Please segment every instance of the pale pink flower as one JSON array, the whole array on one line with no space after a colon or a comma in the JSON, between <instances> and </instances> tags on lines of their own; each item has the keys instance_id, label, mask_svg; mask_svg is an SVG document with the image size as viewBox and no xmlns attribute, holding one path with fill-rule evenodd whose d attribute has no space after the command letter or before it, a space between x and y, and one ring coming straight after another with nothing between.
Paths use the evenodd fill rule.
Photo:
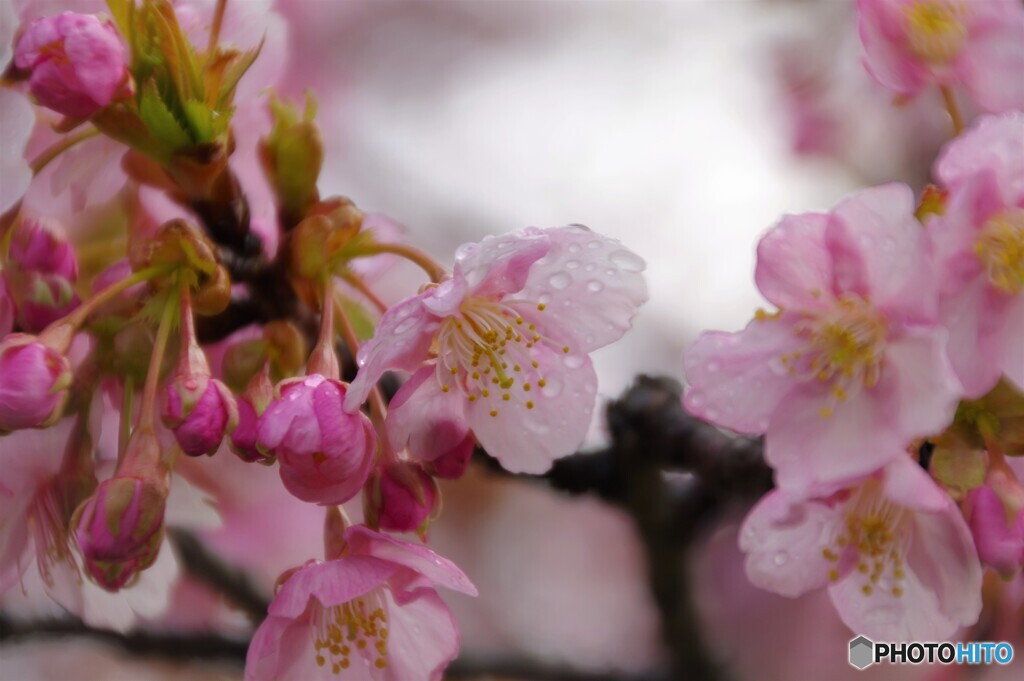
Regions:
<instances>
[{"instance_id":1,"label":"pale pink flower","mask_svg":"<svg viewBox=\"0 0 1024 681\"><path fill-rule=\"evenodd\" d=\"M39 18L30 23L18 41L15 53L15 62L19 69L31 70L29 85L32 93L41 104L62 114L75 117L88 117L110 104L122 89L128 76L126 51L114 26L91 15L64 12L59 15Z\"/></svg>"},{"instance_id":2,"label":"pale pink flower","mask_svg":"<svg viewBox=\"0 0 1024 681\"><path fill-rule=\"evenodd\" d=\"M28 189L31 183L33 172L24 154L25 147L29 140L35 121L32 104L22 94L7 88L0 88L0 130L5 131L0 137L0 177L4 178L0 185L0 214L4 213L17 203Z\"/></svg>"},{"instance_id":3,"label":"pale pink flower","mask_svg":"<svg viewBox=\"0 0 1024 681\"><path fill-rule=\"evenodd\" d=\"M955 503L913 460L902 454L882 471L826 497L807 498L776 490L764 497L749 514L740 533L740 547L746 554L747 575L755 585L791 598L825 586L842 620L854 631L876 639L900 641L948 639L959 627L975 623L981 611L981 567L969 529Z\"/></svg>"},{"instance_id":4,"label":"pale pink flower","mask_svg":"<svg viewBox=\"0 0 1024 681\"><path fill-rule=\"evenodd\" d=\"M947 332L937 324L937 288L921 225L913 218L914 198L908 186L892 184L861 191L838 204L830 214L811 213L785 217L759 242L756 281L761 292L780 309L776 314L760 313L739 333L707 332L683 356L689 387L683 402L689 412L708 421L744 434L766 433L766 456L781 488L803 490L871 472L888 463L915 438L939 432L951 421L962 390L945 354Z\"/></svg>"},{"instance_id":5,"label":"pale pink flower","mask_svg":"<svg viewBox=\"0 0 1024 681\"><path fill-rule=\"evenodd\" d=\"M355 525L344 532L345 548L340 556L328 556L328 561L312 561L288 574L270 606L268 616L254 636L247 657L245 678L250 681L284 678L319 679L371 679L375 681L440 681L444 669L459 652L459 632L451 612L435 591L436 585L474 596L477 590L457 566L423 546L400 541Z\"/></svg>"},{"instance_id":6,"label":"pale pink flower","mask_svg":"<svg viewBox=\"0 0 1024 681\"><path fill-rule=\"evenodd\" d=\"M950 191L945 213L929 221L927 230L937 269L943 273L941 292L941 316L950 333L948 353L969 397L979 397L992 388L1003 374L1020 388L1024 388L1024 215L1024 114L1014 112L997 117L984 116L966 133L949 144L936 164L935 174Z\"/></svg>"},{"instance_id":7,"label":"pale pink flower","mask_svg":"<svg viewBox=\"0 0 1024 681\"><path fill-rule=\"evenodd\" d=\"M360 491L368 476L375 457L377 443L375 431L368 418L362 413L348 414L341 408L348 389L342 382L315 374L283 381L278 385L276 398L259 418L257 444L260 450L277 457L282 481L290 493L305 501L327 505L336 505L347 501Z\"/></svg>"},{"instance_id":8,"label":"pale pink flower","mask_svg":"<svg viewBox=\"0 0 1024 681\"><path fill-rule=\"evenodd\" d=\"M647 298L643 260L614 240L577 225L550 229L530 228L459 247L452 278L392 307L382 318L372 339L359 350L359 370L344 406L355 412L386 369L418 371L411 382L415 394L404 395L409 410L429 409L435 415L429 419L471 429L478 442L510 471L539 473L549 469L552 459L571 453L581 444L591 420L597 384L589 353L620 338L629 327L636 310Z\"/></svg>"},{"instance_id":9,"label":"pale pink flower","mask_svg":"<svg viewBox=\"0 0 1024 681\"><path fill-rule=\"evenodd\" d=\"M1024 81L1019 77L1024 69L1024 8L1015 0L858 0L860 36L864 47L866 68L880 85L900 95L913 96L930 84L964 86L981 109L994 113L1024 107Z\"/></svg>"},{"instance_id":10,"label":"pale pink flower","mask_svg":"<svg viewBox=\"0 0 1024 681\"><path fill-rule=\"evenodd\" d=\"M970 491L965 500L965 510L981 561L1004 575L1011 576L1019 571L1024 561L1024 511L1020 508L1014 509L1003 502L991 486L984 485Z\"/></svg>"}]
</instances>

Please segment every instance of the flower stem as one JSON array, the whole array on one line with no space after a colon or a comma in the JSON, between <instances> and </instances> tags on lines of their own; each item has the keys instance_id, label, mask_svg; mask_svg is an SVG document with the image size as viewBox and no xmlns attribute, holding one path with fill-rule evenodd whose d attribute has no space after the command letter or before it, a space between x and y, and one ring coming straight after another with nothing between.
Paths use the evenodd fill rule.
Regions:
<instances>
[{"instance_id":1,"label":"flower stem","mask_svg":"<svg viewBox=\"0 0 1024 681\"><path fill-rule=\"evenodd\" d=\"M73 322L75 326L79 325L99 307L127 289L137 284L145 282L162 275L167 274L173 270L174 265L160 265L151 267L138 271L102 290L84 302L65 319Z\"/></svg>"},{"instance_id":2,"label":"flower stem","mask_svg":"<svg viewBox=\"0 0 1024 681\"><path fill-rule=\"evenodd\" d=\"M365 297L382 313L387 311L388 305L376 295L376 294L361 277L353 273L347 271L340 275L344 281L352 286Z\"/></svg>"},{"instance_id":3,"label":"flower stem","mask_svg":"<svg viewBox=\"0 0 1024 681\"><path fill-rule=\"evenodd\" d=\"M132 407L134 400L134 381L129 377L123 381L123 391L118 442L118 466L119 468L131 433Z\"/></svg>"},{"instance_id":4,"label":"flower stem","mask_svg":"<svg viewBox=\"0 0 1024 681\"><path fill-rule=\"evenodd\" d=\"M155 429L155 403L159 377L175 314L178 310L179 295L169 295L164 307L153 348L148 369L143 391L139 419L139 427Z\"/></svg>"},{"instance_id":5,"label":"flower stem","mask_svg":"<svg viewBox=\"0 0 1024 681\"><path fill-rule=\"evenodd\" d=\"M388 253L401 257L413 263L425 271L433 282L438 283L447 278L449 274L443 266L426 253L414 247L405 244L395 243L374 243L361 248L360 256L369 256Z\"/></svg>"},{"instance_id":6,"label":"flower stem","mask_svg":"<svg viewBox=\"0 0 1024 681\"><path fill-rule=\"evenodd\" d=\"M100 134L100 129L93 127L89 127L75 133L66 135L40 153L29 165L34 175L38 175L47 165L61 154L79 143L96 136Z\"/></svg>"},{"instance_id":7,"label":"flower stem","mask_svg":"<svg viewBox=\"0 0 1024 681\"><path fill-rule=\"evenodd\" d=\"M959 136L965 127L964 122L956 96L951 87L947 85L941 85L940 90L942 95L954 129L954 136Z\"/></svg>"},{"instance_id":8,"label":"flower stem","mask_svg":"<svg viewBox=\"0 0 1024 681\"><path fill-rule=\"evenodd\" d=\"M318 340L307 363L307 373L320 374L327 378L336 380L340 379L340 368L334 347L335 329L334 320L335 306L333 277L327 275L324 279L321 306L321 321Z\"/></svg>"},{"instance_id":9,"label":"flower stem","mask_svg":"<svg viewBox=\"0 0 1024 681\"><path fill-rule=\"evenodd\" d=\"M207 53L212 53L219 41L219 37L227 4L227 0L217 0L209 37L207 49Z\"/></svg>"},{"instance_id":10,"label":"flower stem","mask_svg":"<svg viewBox=\"0 0 1024 681\"><path fill-rule=\"evenodd\" d=\"M369 416L375 428L382 443L382 449L385 462L392 462L398 459L387 440L384 424L387 412L387 408L379 387L374 385L369 395L370 412ZM340 302L335 299L334 304L343 338L353 356L357 355L360 343L353 327Z\"/></svg>"}]
</instances>

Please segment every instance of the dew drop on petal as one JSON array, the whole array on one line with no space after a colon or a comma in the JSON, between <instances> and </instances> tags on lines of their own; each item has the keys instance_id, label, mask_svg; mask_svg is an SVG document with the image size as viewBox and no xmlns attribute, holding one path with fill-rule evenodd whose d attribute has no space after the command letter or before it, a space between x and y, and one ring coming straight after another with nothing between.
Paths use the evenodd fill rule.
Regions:
<instances>
[{"instance_id":1,"label":"dew drop on petal","mask_svg":"<svg viewBox=\"0 0 1024 681\"><path fill-rule=\"evenodd\" d=\"M621 249L613 252L609 255L609 259L614 265L623 270L629 272L641 272L644 268L644 262L640 257L629 251Z\"/></svg>"},{"instance_id":2,"label":"dew drop on petal","mask_svg":"<svg viewBox=\"0 0 1024 681\"><path fill-rule=\"evenodd\" d=\"M582 367L584 364L584 358L580 355L566 355L563 359L564 365L569 368L574 369Z\"/></svg>"},{"instance_id":3,"label":"dew drop on petal","mask_svg":"<svg viewBox=\"0 0 1024 681\"><path fill-rule=\"evenodd\" d=\"M596 269L596 265L593 263L589 263L584 266L584 270L587 272L592 272Z\"/></svg>"},{"instance_id":4,"label":"dew drop on petal","mask_svg":"<svg viewBox=\"0 0 1024 681\"><path fill-rule=\"evenodd\" d=\"M587 243L587 247L590 249L595 250L601 247L602 243L600 240L593 240Z\"/></svg>"},{"instance_id":5,"label":"dew drop on petal","mask_svg":"<svg viewBox=\"0 0 1024 681\"><path fill-rule=\"evenodd\" d=\"M778 551L773 557L773 563L777 566L781 566L785 565L789 557L787 553L782 551Z\"/></svg>"},{"instance_id":6,"label":"dew drop on petal","mask_svg":"<svg viewBox=\"0 0 1024 681\"><path fill-rule=\"evenodd\" d=\"M709 373L716 373L720 367L718 362L714 360L710 360L712 361L707 362L705 366L705 370Z\"/></svg>"},{"instance_id":7,"label":"dew drop on petal","mask_svg":"<svg viewBox=\"0 0 1024 681\"><path fill-rule=\"evenodd\" d=\"M587 290L594 293L598 293L603 290L604 286L600 281L596 280L590 280L587 285Z\"/></svg>"},{"instance_id":8,"label":"dew drop on petal","mask_svg":"<svg viewBox=\"0 0 1024 681\"><path fill-rule=\"evenodd\" d=\"M571 259L566 262L565 265L567 269L575 269L579 268L581 264L579 260Z\"/></svg>"},{"instance_id":9,"label":"dew drop on petal","mask_svg":"<svg viewBox=\"0 0 1024 681\"><path fill-rule=\"evenodd\" d=\"M549 398L555 398L561 393L563 386L561 379L555 376L551 376L544 379L545 386L541 390L542 396Z\"/></svg>"},{"instance_id":10,"label":"dew drop on petal","mask_svg":"<svg viewBox=\"0 0 1024 681\"><path fill-rule=\"evenodd\" d=\"M563 290L569 287L572 282L572 278L567 272L558 272L551 275L548 279L548 284L553 288L557 290Z\"/></svg>"},{"instance_id":11,"label":"dew drop on petal","mask_svg":"<svg viewBox=\"0 0 1024 681\"><path fill-rule=\"evenodd\" d=\"M571 243L568 247L569 252L574 254L579 252L581 248L579 244L577 243Z\"/></svg>"}]
</instances>

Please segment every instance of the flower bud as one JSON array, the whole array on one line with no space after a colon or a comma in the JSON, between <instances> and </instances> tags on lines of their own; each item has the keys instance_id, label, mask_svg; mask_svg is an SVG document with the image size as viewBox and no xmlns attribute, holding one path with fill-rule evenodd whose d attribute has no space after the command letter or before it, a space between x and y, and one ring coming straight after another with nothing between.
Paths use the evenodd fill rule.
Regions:
<instances>
[{"instance_id":1,"label":"flower bud","mask_svg":"<svg viewBox=\"0 0 1024 681\"><path fill-rule=\"evenodd\" d=\"M166 501L166 488L137 477L115 477L102 482L91 497L82 503L72 516L71 523L77 544L80 548L85 569L94 582L109 591L116 591L133 581L138 574L154 563L162 543L164 534L163 520Z\"/></svg>"},{"instance_id":2,"label":"flower bud","mask_svg":"<svg viewBox=\"0 0 1024 681\"><path fill-rule=\"evenodd\" d=\"M259 419L257 441L259 449L278 458L283 484L294 496L305 501L327 505L340 504L355 496L363 486L369 474L376 450L376 434L367 417L361 413L349 414L341 408L348 385L313 374L302 378L283 381L277 388L277 397Z\"/></svg>"},{"instance_id":3,"label":"flower bud","mask_svg":"<svg viewBox=\"0 0 1024 681\"><path fill-rule=\"evenodd\" d=\"M438 492L434 480L417 464L403 462L384 468L376 480L376 488L370 497L377 503L377 518L381 529L396 532L410 532L422 529L434 510L438 499Z\"/></svg>"},{"instance_id":4,"label":"flower bud","mask_svg":"<svg viewBox=\"0 0 1024 681\"><path fill-rule=\"evenodd\" d=\"M464 474L475 449L475 441L472 435L467 435L462 441L426 465L436 477L444 479L458 479Z\"/></svg>"},{"instance_id":5,"label":"flower bud","mask_svg":"<svg viewBox=\"0 0 1024 681\"><path fill-rule=\"evenodd\" d=\"M273 390L268 373L268 369L265 365L263 369L252 377L242 396L237 399L238 417L238 426L231 432L230 441L231 449L242 461L251 462L272 463L274 459L259 449L257 445L259 419L273 399Z\"/></svg>"},{"instance_id":6,"label":"flower bud","mask_svg":"<svg viewBox=\"0 0 1024 681\"><path fill-rule=\"evenodd\" d=\"M165 222L153 237L132 246L129 255L132 266L136 271L155 266L166 266L193 271L199 288L218 278L218 264L215 246L205 234L193 223L179 219Z\"/></svg>"},{"instance_id":7,"label":"flower bud","mask_svg":"<svg viewBox=\"0 0 1024 681\"><path fill-rule=\"evenodd\" d=\"M261 163L279 201L284 221L290 226L301 220L309 206L318 199L317 182L323 160L323 142L318 128L314 122L316 108L312 98L308 97L301 121L296 107L271 97L270 105L275 124L269 135L261 139L259 149Z\"/></svg>"},{"instance_id":8,"label":"flower bud","mask_svg":"<svg viewBox=\"0 0 1024 681\"><path fill-rule=\"evenodd\" d=\"M33 336L25 334L9 334L0 344L0 433L20 429L49 426L59 418L73 378L70 362L64 354Z\"/></svg>"},{"instance_id":9,"label":"flower bud","mask_svg":"<svg viewBox=\"0 0 1024 681\"><path fill-rule=\"evenodd\" d=\"M64 12L58 15L38 18L28 26L17 43L15 54L15 65L21 69L30 70L29 85L32 94L42 105L67 116L85 118L108 106L116 97L124 92L128 74L125 49L116 30L110 22L105 22L92 15Z\"/></svg>"},{"instance_id":10,"label":"flower bud","mask_svg":"<svg viewBox=\"0 0 1024 681\"><path fill-rule=\"evenodd\" d=\"M987 483L970 491L965 500L964 507L979 556L982 562L1007 577L1012 577L1020 568L1024 560L1024 508L1020 484L1015 480L1007 480L1001 471L994 471Z\"/></svg>"},{"instance_id":11,"label":"flower bud","mask_svg":"<svg viewBox=\"0 0 1024 681\"><path fill-rule=\"evenodd\" d=\"M19 322L24 329L33 332L39 332L54 321L69 314L81 302L72 287L78 276L78 265L74 250L56 227L47 221L23 218L13 227L7 254L7 268L4 274L17 310Z\"/></svg>"}]
</instances>

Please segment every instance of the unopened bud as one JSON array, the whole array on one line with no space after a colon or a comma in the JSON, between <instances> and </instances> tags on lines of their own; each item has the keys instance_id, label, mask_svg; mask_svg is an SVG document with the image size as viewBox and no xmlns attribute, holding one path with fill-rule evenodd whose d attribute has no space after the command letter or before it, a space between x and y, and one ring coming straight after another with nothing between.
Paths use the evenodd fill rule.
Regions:
<instances>
[{"instance_id":1,"label":"unopened bud","mask_svg":"<svg viewBox=\"0 0 1024 681\"><path fill-rule=\"evenodd\" d=\"M435 481L417 464L403 462L384 468L371 484L376 486L375 493L370 495L377 503L377 518L381 529L396 532L424 531L426 523L434 511L438 498L438 492Z\"/></svg>"},{"instance_id":2,"label":"unopened bud","mask_svg":"<svg viewBox=\"0 0 1024 681\"><path fill-rule=\"evenodd\" d=\"M45 427L53 424L61 415L73 377L70 363L64 353L65 348L56 348L34 336L26 334L9 334L0 344L0 429L0 433L28 428Z\"/></svg>"},{"instance_id":3,"label":"unopened bud","mask_svg":"<svg viewBox=\"0 0 1024 681\"><path fill-rule=\"evenodd\" d=\"M316 107L311 97L308 97L301 121L296 107L272 97L270 103L274 124L270 134L261 140L259 149L261 162L279 201L286 224L293 225L302 219L310 205L317 200L317 183L323 160L323 142L318 128L314 122Z\"/></svg>"},{"instance_id":4,"label":"unopened bud","mask_svg":"<svg viewBox=\"0 0 1024 681\"><path fill-rule=\"evenodd\" d=\"M73 288L78 275L78 264L73 248L63 236L59 227L52 222L21 217L12 229L4 274L17 310L17 315L22 328L37 333L53 322L67 315L79 305L80 301Z\"/></svg>"},{"instance_id":5,"label":"unopened bud","mask_svg":"<svg viewBox=\"0 0 1024 681\"><path fill-rule=\"evenodd\" d=\"M152 238L136 244L130 249L129 256L133 269L137 271L152 267L166 266L170 269L184 270L192 272L196 279L196 287L200 288L217 276L218 263L215 246L203 232L193 223L179 219L166 222Z\"/></svg>"},{"instance_id":6,"label":"unopened bud","mask_svg":"<svg viewBox=\"0 0 1024 681\"><path fill-rule=\"evenodd\" d=\"M262 451L257 445L259 422L260 417L273 400L273 387L270 381L268 368L266 366L252 377L242 396L237 399L238 417L238 425L232 432L230 438L231 450L244 461L249 462L273 463L274 457Z\"/></svg>"}]
</instances>

